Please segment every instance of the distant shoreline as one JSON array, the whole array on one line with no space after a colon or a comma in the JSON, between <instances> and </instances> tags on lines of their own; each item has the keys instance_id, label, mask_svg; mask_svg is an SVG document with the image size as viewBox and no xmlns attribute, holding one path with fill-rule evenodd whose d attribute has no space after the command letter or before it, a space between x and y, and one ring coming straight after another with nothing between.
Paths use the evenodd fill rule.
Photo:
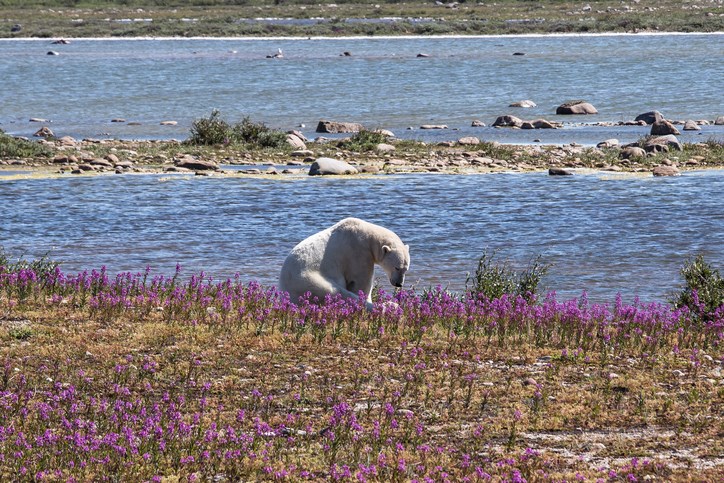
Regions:
<instances>
[{"instance_id":1,"label":"distant shoreline","mask_svg":"<svg viewBox=\"0 0 724 483\"><path fill-rule=\"evenodd\" d=\"M382 40L441 39L469 39L504 38L536 38L559 37L619 37L662 36L713 36L724 35L724 30L715 32L640 32L636 33L624 32L576 33L551 33L466 35L462 34L422 35L382 35L360 36L340 36L336 37L328 36L233 36L157 36L119 37L54 37L50 38L28 37L18 37L10 38L0 37L0 42L33 41L48 43L60 38L72 41L143 41L196 40L270 41L291 40L324 40L335 41L358 40L369 40L378 39Z\"/></svg>"}]
</instances>

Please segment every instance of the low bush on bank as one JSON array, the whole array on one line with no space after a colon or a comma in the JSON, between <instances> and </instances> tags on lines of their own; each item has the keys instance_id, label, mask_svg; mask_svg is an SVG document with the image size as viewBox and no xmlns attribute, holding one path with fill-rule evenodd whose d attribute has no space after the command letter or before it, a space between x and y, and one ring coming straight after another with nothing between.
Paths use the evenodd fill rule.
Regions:
<instances>
[{"instance_id":1,"label":"low bush on bank","mask_svg":"<svg viewBox=\"0 0 724 483\"><path fill-rule=\"evenodd\" d=\"M525 270L518 272L511 267L508 261L499 262L495 260L496 253L485 250L480 258L474 274L468 274L466 281L466 289L469 293L489 299L497 299L505 295L518 296L530 302L536 299L539 295L539 285L542 279L546 274L550 266L542 262L540 255L531 261Z\"/></svg>"},{"instance_id":2,"label":"low bush on bank","mask_svg":"<svg viewBox=\"0 0 724 483\"><path fill-rule=\"evenodd\" d=\"M4 131L0 130L0 158L26 158L49 157L53 154L50 149L38 143L23 139L19 139L6 134Z\"/></svg>"},{"instance_id":3,"label":"low bush on bank","mask_svg":"<svg viewBox=\"0 0 724 483\"><path fill-rule=\"evenodd\" d=\"M388 140L388 136L380 132L366 130L362 130L352 135L352 136L337 143L338 147L351 151L358 152L363 152L374 151L380 143L384 143Z\"/></svg>"},{"instance_id":4,"label":"low bush on bank","mask_svg":"<svg viewBox=\"0 0 724 483\"><path fill-rule=\"evenodd\" d=\"M264 123L253 122L248 116L243 118L239 123L232 124L223 119L218 110L213 110L209 117L197 119L192 124L190 136L187 140L187 144L212 146L219 145L240 145L255 148L283 148L287 147L285 132L268 128Z\"/></svg>"},{"instance_id":5,"label":"low bush on bank","mask_svg":"<svg viewBox=\"0 0 724 483\"><path fill-rule=\"evenodd\" d=\"M685 285L673 302L676 307L685 307L689 309L695 318L699 318L706 321L722 316L716 310L724 306L724 280L718 270L705 261L703 255L697 255L693 259L687 260L681 270L681 274L685 281Z\"/></svg>"}]
</instances>

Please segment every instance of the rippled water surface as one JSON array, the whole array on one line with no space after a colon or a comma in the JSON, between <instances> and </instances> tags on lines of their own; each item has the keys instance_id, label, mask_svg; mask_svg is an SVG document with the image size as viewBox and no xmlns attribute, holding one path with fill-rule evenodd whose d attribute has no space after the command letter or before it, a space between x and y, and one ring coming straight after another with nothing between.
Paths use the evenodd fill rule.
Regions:
<instances>
[{"instance_id":1,"label":"rippled water surface","mask_svg":"<svg viewBox=\"0 0 724 483\"><path fill-rule=\"evenodd\" d=\"M663 300L680 282L678 269L686 258L700 252L717 267L724 265L724 172L710 171L669 178L598 175L552 177L542 174L450 175L414 175L340 179L297 177L262 179L239 176L228 178L204 178L182 175L139 175L79 177L52 179L0 179L0 242L11 254L38 257L50 251L52 258L61 260L66 272L107 266L110 271L141 271L148 264L155 273L172 273L178 262L186 275L203 270L218 279L240 274L242 279L274 284L284 256L297 242L347 216L357 216L393 229L411 246L412 266L407 280L421 288L439 284L460 290L484 248L499 249L499 256L521 267L539 253L552 267L544 285L564 296L577 296L586 289L593 300L611 301L618 291L628 298L638 294L643 300ZM381 277L381 286L391 288Z\"/></svg>"},{"instance_id":2,"label":"rippled water surface","mask_svg":"<svg viewBox=\"0 0 724 483\"><path fill-rule=\"evenodd\" d=\"M506 142L597 142L614 136L628 143L649 132L644 128L582 128L575 123L630 120L642 112L658 109L671 119L714 119L724 113L724 34L683 35L571 36L530 37L331 39L190 39L74 40L68 45L51 45L49 40L0 40L0 77L3 87L0 97L0 129L15 134L31 135L40 127L29 118L47 119L55 134L79 137L162 138L186 139L193 120L208 115L215 107L232 122L246 115L271 126L288 129L304 124L306 133L312 135L319 119L349 120L391 129L400 137L436 140L451 139L470 134ZM491 124L497 116L511 113L526 119L544 118L569 122L567 129L527 131L469 127L473 118ZM571 118L555 116L555 107L571 99L586 99L597 107L600 115ZM701 133L684 133L684 141L724 136L724 127L705 126ZM509 103L531 98L539 107L526 110L508 108ZM449 131L406 130L428 123L449 125ZM266 59L280 48L283 59ZM160 126L165 119L179 122L176 126ZM128 122L111 123L120 117ZM58 56L45 55L52 49Z\"/></svg>"}]
</instances>

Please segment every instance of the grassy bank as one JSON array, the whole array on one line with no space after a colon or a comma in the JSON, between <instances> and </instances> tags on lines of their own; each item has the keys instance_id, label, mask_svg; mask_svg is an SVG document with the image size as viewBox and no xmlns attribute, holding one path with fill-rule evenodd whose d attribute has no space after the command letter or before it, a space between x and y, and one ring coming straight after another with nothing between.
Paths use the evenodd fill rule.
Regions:
<instances>
[{"instance_id":1,"label":"grassy bank","mask_svg":"<svg viewBox=\"0 0 724 483\"><path fill-rule=\"evenodd\" d=\"M308 2L304 0L266 1L251 0L234 2L209 0L204 2L144 1L113 2L103 1L32 1L0 0L0 37L35 37L46 38L69 37L190 36L279 36L430 35L454 34L467 35L496 34L623 32L662 31L671 32L705 32L724 31L724 7L716 1L641 0L635 1L603 0L584 2L551 0L539 1L501 0L494 2L365 2ZM304 20L294 23L253 21L259 18L278 18Z\"/></svg>"},{"instance_id":2,"label":"grassy bank","mask_svg":"<svg viewBox=\"0 0 724 483\"><path fill-rule=\"evenodd\" d=\"M492 300L480 295L459 296L436 290L377 295L378 307L370 313L362 305L336 300L324 305L293 305L273 290L239 280L213 282L202 275L162 277L147 273L113 275L101 270L70 275L43 263L0 271L0 474L4 480L99 481L272 481L329 480L340 481L643 481L716 481L724 474L722 313L652 304L590 305L584 298L562 302L552 296L532 301L506 296Z\"/></svg>"},{"instance_id":3,"label":"grassy bank","mask_svg":"<svg viewBox=\"0 0 724 483\"><path fill-rule=\"evenodd\" d=\"M485 141L472 145L464 145L454 141L434 144L407 140L398 140L367 131L349 135L347 139L304 143L307 149L294 151L277 132L259 131L259 140L229 142L224 130L218 133L225 142L207 145L204 140L194 143L194 134L185 141L153 141L87 140L70 142L54 138L35 140L18 139L0 132L0 168L21 169L29 168L38 171L61 173L128 172L161 172L174 169L181 161L190 159L208 162L217 168L223 165L265 165L307 167L318 157L330 157L346 161L366 173L401 173L432 172L465 174L504 171L530 172L559 168L581 168L617 172L650 173L660 165L672 165L683 171L724 167L724 144L716 140L697 143L683 143L681 151L670 149L649 152L644 156L625 159L620 146L598 148L572 145L541 146L531 145L506 145ZM648 138L643 138L638 142L643 146ZM379 148L380 144L389 146L384 151ZM275 167L269 174L280 174Z\"/></svg>"}]
</instances>

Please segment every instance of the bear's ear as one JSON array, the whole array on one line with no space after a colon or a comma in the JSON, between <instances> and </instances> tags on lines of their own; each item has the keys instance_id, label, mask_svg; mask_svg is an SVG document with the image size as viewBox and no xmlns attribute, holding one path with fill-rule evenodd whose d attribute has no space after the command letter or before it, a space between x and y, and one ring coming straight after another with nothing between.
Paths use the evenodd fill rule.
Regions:
<instances>
[{"instance_id":1,"label":"bear's ear","mask_svg":"<svg viewBox=\"0 0 724 483\"><path fill-rule=\"evenodd\" d=\"M383 254L386 254L393 250L392 249L391 247L387 245L384 245L382 246Z\"/></svg>"}]
</instances>

